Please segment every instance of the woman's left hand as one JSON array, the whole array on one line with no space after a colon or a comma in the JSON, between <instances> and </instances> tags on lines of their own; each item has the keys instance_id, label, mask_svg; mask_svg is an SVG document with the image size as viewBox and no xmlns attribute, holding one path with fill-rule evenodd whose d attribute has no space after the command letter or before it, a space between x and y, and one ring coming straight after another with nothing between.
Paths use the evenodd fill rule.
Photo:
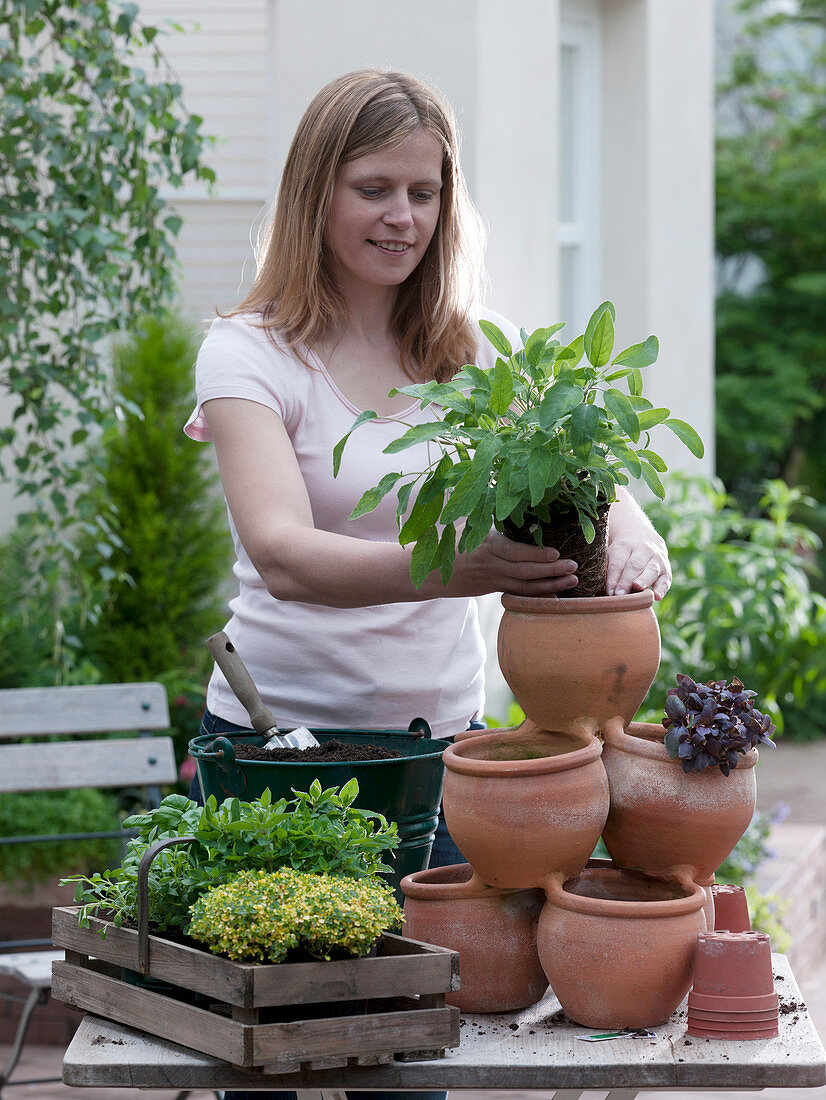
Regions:
<instances>
[{"instance_id":1,"label":"woman's left hand","mask_svg":"<svg viewBox=\"0 0 826 1100\"><path fill-rule=\"evenodd\" d=\"M663 540L653 530L649 532L643 530L631 535L623 535L609 542L607 549L607 571L606 590L609 595L652 589L656 600L661 600L671 586L672 576L667 549Z\"/></svg>"}]
</instances>

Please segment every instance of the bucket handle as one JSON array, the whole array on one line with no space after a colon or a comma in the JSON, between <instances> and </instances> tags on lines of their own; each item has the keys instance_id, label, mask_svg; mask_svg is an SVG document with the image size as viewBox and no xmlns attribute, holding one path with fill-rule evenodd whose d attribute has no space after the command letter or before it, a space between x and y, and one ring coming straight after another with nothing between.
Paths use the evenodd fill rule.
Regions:
<instances>
[{"instance_id":1,"label":"bucket handle","mask_svg":"<svg viewBox=\"0 0 826 1100\"><path fill-rule=\"evenodd\" d=\"M234 765L236 761L235 747L232 741L224 736L217 736L211 746L211 750L219 761L228 766Z\"/></svg>"},{"instance_id":2,"label":"bucket handle","mask_svg":"<svg viewBox=\"0 0 826 1100\"><path fill-rule=\"evenodd\" d=\"M408 727L408 732L413 735L416 739L427 738L431 738L432 734L431 729L427 721L424 718L418 717L412 720Z\"/></svg>"},{"instance_id":3,"label":"bucket handle","mask_svg":"<svg viewBox=\"0 0 826 1100\"><path fill-rule=\"evenodd\" d=\"M186 835L159 840L147 849L141 859L138 870L137 881L138 937L138 964L140 973L149 976L149 904L148 877L151 864L160 851L174 845L194 841L205 843L196 835Z\"/></svg>"}]
</instances>

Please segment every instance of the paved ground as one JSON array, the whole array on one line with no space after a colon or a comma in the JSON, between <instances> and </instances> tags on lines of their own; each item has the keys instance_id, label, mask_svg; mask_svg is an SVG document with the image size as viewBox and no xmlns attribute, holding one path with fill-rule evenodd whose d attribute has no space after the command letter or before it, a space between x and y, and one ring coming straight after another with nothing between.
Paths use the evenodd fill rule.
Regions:
<instances>
[{"instance_id":1,"label":"paved ground","mask_svg":"<svg viewBox=\"0 0 826 1100\"><path fill-rule=\"evenodd\" d=\"M780 742L776 751L762 750L758 776L758 803L761 809L771 810L780 801L789 807L788 821L804 824L826 824L826 740L807 744ZM174 1100L177 1093L169 1090L103 1089L74 1089L56 1083L20 1087L7 1094L13 1100ZM826 1087L815 1089L766 1090L761 1092L695 1092L657 1091L643 1093L644 1100L750 1100L826 1100ZM822 965L811 973L796 975L812 1016L822 1038L826 1041L826 959ZM14 1076L21 1077L59 1075L62 1053L60 1049L48 1047L27 1048ZM450 1092L452 1100L548 1100L549 1092L455 1091ZM215 1093L198 1090L189 1094L191 1100L209 1100ZM582 1100L602 1100L605 1091L588 1091L583 1093ZM8 1048L1 1048L0 1059L5 1060Z\"/></svg>"}]
</instances>

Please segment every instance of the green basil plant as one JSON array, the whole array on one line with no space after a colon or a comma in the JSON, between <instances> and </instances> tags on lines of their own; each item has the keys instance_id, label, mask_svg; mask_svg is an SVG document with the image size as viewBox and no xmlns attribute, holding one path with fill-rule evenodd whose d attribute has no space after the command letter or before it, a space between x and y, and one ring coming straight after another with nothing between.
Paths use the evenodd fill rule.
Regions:
<instances>
[{"instance_id":1,"label":"green basil plant","mask_svg":"<svg viewBox=\"0 0 826 1100\"><path fill-rule=\"evenodd\" d=\"M396 488L400 544L413 546L410 577L418 588L432 570L439 568L444 585L451 579L456 554L476 549L493 527L527 528L536 542L541 543L541 527L562 511L574 514L588 544L594 540L599 508L616 500L616 488L641 477L659 499L665 496L660 474L668 467L650 445L649 430L664 423L698 458L703 456L703 443L693 427L642 397L642 370L656 361L660 345L655 335L614 355L615 307L606 301L593 312L584 333L565 345L555 337L565 322L521 334L523 346L515 350L497 325L482 319L478 326L499 355L493 368L465 365L449 382L412 384L390 392L408 395L433 409L433 421L412 426L383 450L389 455L425 441L435 444L429 463L420 472L390 472L363 494L350 516L351 520L373 510L390 491ZM338 475L343 449L352 431L378 416L373 410L363 411L333 451L333 472ZM457 523L464 521L457 543Z\"/></svg>"}]
</instances>

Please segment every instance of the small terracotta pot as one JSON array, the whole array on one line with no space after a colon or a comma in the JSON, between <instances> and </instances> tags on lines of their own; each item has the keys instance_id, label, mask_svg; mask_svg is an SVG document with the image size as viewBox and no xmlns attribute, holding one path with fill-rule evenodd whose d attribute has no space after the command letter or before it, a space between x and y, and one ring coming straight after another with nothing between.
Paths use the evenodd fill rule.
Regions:
<instances>
[{"instance_id":1,"label":"small terracotta pot","mask_svg":"<svg viewBox=\"0 0 826 1100\"><path fill-rule=\"evenodd\" d=\"M610 786L611 806L602 839L617 864L654 875L684 877L706 883L730 853L751 822L756 802L755 766L759 755L755 748L743 757L727 778L717 767L686 775L679 761L670 757L663 743L665 731L661 725L632 722L626 729L622 720L614 717L601 727L604 740L603 759Z\"/></svg>"},{"instance_id":2,"label":"small terracotta pot","mask_svg":"<svg viewBox=\"0 0 826 1100\"><path fill-rule=\"evenodd\" d=\"M618 714L630 722L641 704L657 670L660 656L660 639L651 590L636 593L575 599L554 597L540 598L503 595L502 602L505 612L500 623L498 638L498 660L504 677L525 714L541 729L566 730L579 717L591 717L601 721Z\"/></svg>"},{"instance_id":3,"label":"small terracotta pot","mask_svg":"<svg viewBox=\"0 0 826 1100\"><path fill-rule=\"evenodd\" d=\"M693 989L693 993L709 997L753 997L774 994L770 939L766 933L753 931L738 932L722 931L705 931L699 936L698 940ZM696 1007L713 1007L707 1004Z\"/></svg>"},{"instance_id":4,"label":"small terracotta pot","mask_svg":"<svg viewBox=\"0 0 826 1100\"><path fill-rule=\"evenodd\" d=\"M726 930L733 932L751 931L751 925L745 889L740 886L721 884L714 884L711 888L714 899L714 911L715 915L713 927L715 931Z\"/></svg>"},{"instance_id":5,"label":"small terracotta pot","mask_svg":"<svg viewBox=\"0 0 826 1100\"><path fill-rule=\"evenodd\" d=\"M715 1040L744 1041L773 1038L779 1034L779 1027L777 1022L763 1026L754 1030L733 1026L721 1025L705 1028L690 1022L687 1028L687 1034L697 1038L703 1038Z\"/></svg>"},{"instance_id":6,"label":"small terracotta pot","mask_svg":"<svg viewBox=\"0 0 826 1100\"><path fill-rule=\"evenodd\" d=\"M764 1025L768 1022L776 1021L778 1016L778 1008L776 1007L759 1011L708 1011L690 1007L688 1013L689 1020L694 1020L701 1026L708 1027L709 1023L728 1024L734 1023L739 1026L752 1025L756 1023Z\"/></svg>"},{"instance_id":7,"label":"small terracotta pot","mask_svg":"<svg viewBox=\"0 0 826 1100\"><path fill-rule=\"evenodd\" d=\"M688 1008L714 1012L759 1012L777 1009L779 1002L778 995L774 992L752 996L729 996L697 993L693 988L688 995Z\"/></svg>"},{"instance_id":8,"label":"small terracotta pot","mask_svg":"<svg viewBox=\"0 0 826 1100\"><path fill-rule=\"evenodd\" d=\"M608 812L608 785L600 758L602 747L593 734L535 731L523 734L518 731L474 737L449 747L444 753L445 777L443 804L447 829L484 884L506 889L526 889L540 886L548 875L557 871L567 878L583 869L598 840Z\"/></svg>"},{"instance_id":9,"label":"small terracotta pot","mask_svg":"<svg viewBox=\"0 0 826 1100\"><path fill-rule=\"evenodd\" d=\"M556 878L546 882L547 901L539 921L538 950L546 975L566 1014L579 1024L598 1028L651 1027L664 1023L679 1005L691 983L698 934L704 927L705 891L697 884L662 880L603 864L586 868L577 878L564 882Z\"/></svg>"},{"instance_id":10,"label":"small terracotta pot","mask_svg":"<svg viewBox=\"0 0 826 1100\"><path fill-rule=\"evenodd\" d=\"M544 995L548 983L539 960L536 944L536 926L545 899L542 890L507 891L486 886L473 876L473 869L468 863L417 872L404 878L400 885L404 895L405 937L457 950L460 955L460 991L446 998L463 1012L486 1013L517 1011L534 1004Z\"/></svg>"}]
</instances>

